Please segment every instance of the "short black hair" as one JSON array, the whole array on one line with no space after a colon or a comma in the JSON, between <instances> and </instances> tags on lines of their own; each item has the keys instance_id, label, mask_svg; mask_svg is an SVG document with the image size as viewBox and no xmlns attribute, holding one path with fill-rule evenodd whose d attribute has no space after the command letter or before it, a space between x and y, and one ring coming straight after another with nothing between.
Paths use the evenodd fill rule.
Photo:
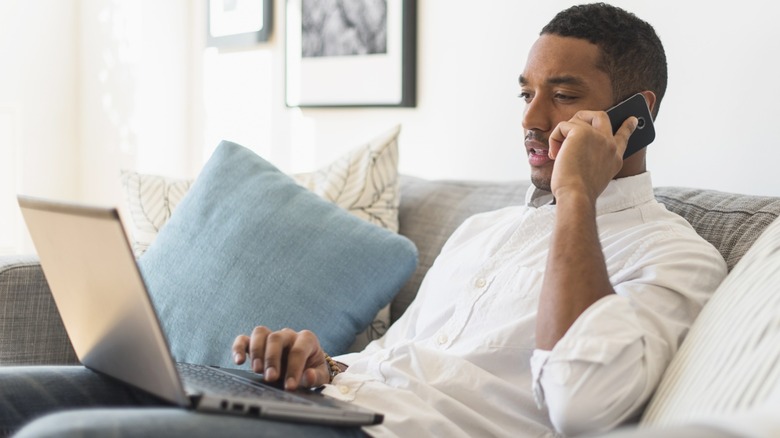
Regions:
<instances>
[{"instance_id":1,"label":"short black hair","mask_svg":"<svg viewBox=\"0 0 780 438\"><path fill-rule=\"evenodd\" d=\"M590 4L574 6L559 13L541 30L540 35L549 34L586 40L600 48L602 57L599 67L609 75L616 103L640 91L649 90L655 92L656 100L653 110L653 118L657 116L658 108L667 88L667 65L665 52L662 44L653 27L633 14L617 7L603 3Z\"/></svg>"}]
</instances>

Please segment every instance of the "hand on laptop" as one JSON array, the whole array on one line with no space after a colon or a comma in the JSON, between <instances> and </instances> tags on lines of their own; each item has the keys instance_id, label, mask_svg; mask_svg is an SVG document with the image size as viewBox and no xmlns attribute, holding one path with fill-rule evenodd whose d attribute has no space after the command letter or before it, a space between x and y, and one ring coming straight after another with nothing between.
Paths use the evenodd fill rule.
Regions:
<instances>
[{"instance_id":1,"label":"hand on laptop","mask_svg":"<svg viewBox=\"0 0 780 438\"><path fill-rule=\"evenodd\" d=\"M242 365L249 356L251 368L255 373L263 373L265 381L275 382L284 377L284 389L289 390L295 390L300 386L310 388L320 386L330 382L329 368L325 358L325 354L320 345L317 337L311 331L305 330L298 332L287 328L277 331L271 331L268 327L258 326L253 331L251 336L241 335L235 339L232 348L235 364ZM285 364L287 369L281 369Z\"/></svg>"}]
</instances>

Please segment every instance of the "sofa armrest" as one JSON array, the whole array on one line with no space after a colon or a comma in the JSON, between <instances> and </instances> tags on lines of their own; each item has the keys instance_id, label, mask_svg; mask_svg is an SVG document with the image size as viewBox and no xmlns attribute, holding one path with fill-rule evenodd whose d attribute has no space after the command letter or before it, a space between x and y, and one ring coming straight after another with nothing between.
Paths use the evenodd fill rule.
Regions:
<instances>
[{"instance_id":1,"label":"sofa armrest","mask_svg":"<svg viewBox=\"0 0 780 438\"><path fill-rule=\"evenodd\" d=\"M39 263L35 256L1 256L0 261L0 365L49 364L75 364L79 363L73 350Z\"/></svg>"}]
</instances>

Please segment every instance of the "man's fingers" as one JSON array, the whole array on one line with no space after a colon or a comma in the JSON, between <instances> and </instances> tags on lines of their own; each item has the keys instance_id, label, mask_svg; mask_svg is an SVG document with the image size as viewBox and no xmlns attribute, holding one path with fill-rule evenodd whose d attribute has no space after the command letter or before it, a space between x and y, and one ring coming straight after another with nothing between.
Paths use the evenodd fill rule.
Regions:
<instances>
[{"instance_id":1,"label":"man's fingers","mask_svg":"<svg viewBox=\"0 0 780 438\"><path fill-rule=\"evenodd\" d=\"M551 159L555 160L560 150L563 143L573 130L579 125L585 126L589 125L598 130L611 133L611 123L607 114L599 111L578 111L572 119L558 124L554 129L549 138L549 155ZM625 150L629 138L637 127L638 121L636 117L632 116L625 120L614 136L621 156Z\"/></svg>"},{"instance_id":2,"label":"man's fingers","mask_svg":"<svg viewBox=\"0 0 780 438\"><path fill-rule=\"evenodd\" d=\"M266 381L274 382L284 377L284 385L286 389L295 389L299 386L313 387L329 382L329 375L325 363L324 355L317 338L311 331L305 330L298 332L288 328L277 331L271 331L268 327L258 326L253 331L251 336L241 335L235 339L232 349L235 363L240 364L245 363L247 354L251 360L251 367L254 372L263 373Z\"/></svg>"},{"instance_id":3,"label":"man's fingers","mask_svg":"<svg viewBox=\"0 0 780 438\"><path fill-rule=\"evenodd\" d=\"M568 137L572 130L579 126L593 126L597 128L601 124L600 116L601 112L595 111L588 111L580 110L572 118L567 121L561 122L555 127L548 140L550 148L548 152L550 158L555 160L561 148L564 141Z\"/></svg>"},{"instance_id":4,"label":"man's fingers","mask_svg":"<svg viewBox=\"0 0 780 438\"><path fill-rule=\"evenodd\" d=\"M244 363L246 359L246 354L248 350L250 341L249 337L245 335L240 335L236 337L232 346L232 350L234 362L238 365L240 365Z\"/></svg>"},{"instance_id":5,"label":"man's fingers","mask_svg":"<svg viewBox=\"0 0 780 438\"><path fill-rule=\"evenodd\" d=\"M597 120L601 120L601 115L605 113L599 111L595 111L579 110L575 115L570 121L574 122L579 120L589 125L597 126Z\"/></svg>"},{"instance_id":6,"label":"man's fingers","mask_svg":"<svg viewBox=\"0 0 780 438\"><path fill-rule=\"evenodd\" d=\"M548 139L549 148L548 153L549 159L555 160L568 134L574 126L569 122L561 122L556 126L551 134Z\"/></svg>"},{"instance_id":7,"label":"man's fingers","mask_svg":"<svg viewBox=\"0 0 780 438\"><path fill-rule=\"evenodd\" d=\"M618 146L621 157L625 151L627 147L628 140L635 130L638 124L638 119L634 115L625 120L617 131L614 136L617 141Z\"/></svg>"},{"instance_id":8,"label":"man's fingers","mask_svg":"<svg viewBox=\"0 0 780 438\"><path fill-rule=\"evenodd\" d=\"M288 354L287 371L285 383L285 388L289 390L297 388L301 384L305 383L306 386L315 386L321 380L318 376L307 373L306 382L303 382L304 372L307 372L313 367L317 367L324 362L324 354L321 350L316 336L311 332L307 330L302 330L298 335L290 349Z\"/></svg>"},{"instance_id":9,"label":"man's fingers","mask_svg":"<svg viewBox=\"0 0 780 438\"><path fill-rule=\"evenodd\" d=\"M264 357L264 370L261 364L259 366L268 381L275 381L288 372L283 365L283 359L285 354L295 342L296 334L293 330L286 328L279 331L273 332L267 335L264 355L252 361L254 366L254 361L260 361Z\"/></svg>"},{"instance_id":10,"label":"man's fingers","mask_svg":"<svg viewBox=\"0 0 780 438\"><path fill-rule=\"evenodd\" d=\"M264 371L264 362L263 358L265 357L267 338L271 332L271 330L263 326L258 326L253 330L248 349L249 357L251 360L250 366L253 371L259 373Z\"/></svg>"}]
</instances>

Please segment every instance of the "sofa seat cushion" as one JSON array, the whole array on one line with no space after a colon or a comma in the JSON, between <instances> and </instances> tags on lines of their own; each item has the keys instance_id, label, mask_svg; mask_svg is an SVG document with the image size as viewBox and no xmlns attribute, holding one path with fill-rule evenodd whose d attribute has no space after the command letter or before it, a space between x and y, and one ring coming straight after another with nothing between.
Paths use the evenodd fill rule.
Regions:
<instances>
[{"instance_id":1,"label":"sofa seat cushion","mask_svg":"<svg viewBox=\"0 0 780 438\"><path fill-rule=\"evenodd\" d=\"M780 220L775 220L763 233L718 288L695 322L679 351L673 359L642 419L642 426L665 427L717 418L763 408L768 403L774 403L774 407L780 406L780 366L780 294L778 290L780 286Z\"/></svg>"},{"instance_id":2,"label":"sofa seat cushion","mask_svg":"<svg viewBox=\"0 0 780 438\"><path fill-rule=\"evenodd\" d=\"M230 358L230 346L237 335L249 333L257 324L273 328L311 329L320 336L323 347L331 354L343 353L361 330L367 327L376 313L392 299L416 267L416 249L408 239L360 219L309 191L247 149L229 142L222 142L189 191L139 262L175 357L179 361L227 366L234 366Z\"/></svg>"}]
</instances>

